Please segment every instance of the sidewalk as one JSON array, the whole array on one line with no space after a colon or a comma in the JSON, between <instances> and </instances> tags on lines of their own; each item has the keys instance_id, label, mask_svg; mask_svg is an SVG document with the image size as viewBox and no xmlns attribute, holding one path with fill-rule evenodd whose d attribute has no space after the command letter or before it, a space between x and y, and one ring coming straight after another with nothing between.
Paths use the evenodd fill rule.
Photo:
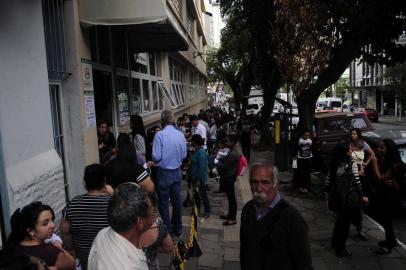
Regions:
<instances>
[{"instance_id":1,"label":"sidewalk","mask_svg":"<svg viewBox=\"0 0 406 270\"><path fill-rule=\"evenodd\" d=\"M372 253L377 246L377 242L384 239L383 231L374 222L367 218L364 219L364 229L370 240L366 242L356 241L355 236L355 228L351 228L350 234L347 244L348 248L354 255L349 258L337 258L330 246L330 241L335 218L333 214L326 209L325 202L313 194L307 195L297 195L289 191L290 173L286 172L280 172L280 184L279 189L284 199L297 208L308 223L314 270L340 269L397 270L406 269L406 248L399 245L389 256L377 256ZM206 270L240 270L239 259L239 224L232 226L223 226L219 215L226 213L228 205L225 194L217 195L212 192L219 187L214 178L209 180L209 198L212 208L212 215L208 220L200 219L198 226L199 236L198 242L204 254L199 258L194 258L185 264L185 270L193 269ZM236 189L238 205L238 221L240 221L240 215L243 204L251 199L251 193L248 180L248 171L244 176L240 177L236 184ZM188 238L191 208L182 208L184 231L183 241ZM272 152L252 152L252 163L273 160ZM161 269L169 269L170 255L160 255ZM186 194L186 186L184 183L182 195L184 200Z\"/></svg>"},{"instance_id":2,"label":"sidewalk","mask_svg":"<svg viewBox=\"0 0 406 270\"><path fill-rule=\"evenodd\" d=\"M378 122L381 123L389 124L398 125L406 126L406 116L402 116L402 120L400 121L395 117L391 115L387 115L383 116L384 115L379 115L379 119Z\"/></svg>"}]
</instances>

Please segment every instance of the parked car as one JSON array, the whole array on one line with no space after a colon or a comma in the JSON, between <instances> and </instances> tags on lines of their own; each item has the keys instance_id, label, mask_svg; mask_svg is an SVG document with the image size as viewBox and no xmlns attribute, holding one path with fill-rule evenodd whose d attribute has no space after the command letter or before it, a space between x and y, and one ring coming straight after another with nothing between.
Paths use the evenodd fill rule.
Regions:
<instances>
[{"instance_id":1,"label":"parked car","mask_svg":"<svg viewBox=\"0 0 406 270\"><path fill-rule=\"evenodd\" d=\"M359 108L358 111L360 113L362 113L367 116L368 119L373 122L378 122L379 118L379 116L376 110L371 108Z\"/></svg>"},{"instance_id":2,"label":"parked car","mask_svg":"<svg viewBox=\"0 0 406 270\"><path fill-rule=\"evenodd\" d=\"M406 130L373 130L375 131L370 131L363 133L363 137L368 143L372 145L377 139L381 140L386 139L390 139L394 141L398 148L402 160L406 165ZM406 209L406 174L405 176L400 184L400 191L402 200L401 207Z\"/></svg>"},{"instance_id":3,"label":"parked car","mask_svg":"<svg viewBox=\"0 0 406 270\"><path fill-rule=\"evenodd\" d=\"M369 120L364 114L335 112L337 113L325 112L327 113L316 113L314 120L314 134L315 139L314 144L314 156L316 168L313 168L326 174L331 161L335 146L339 143L349 139L349 133L352 128L358 128L362 131L374 130Z\"/></svg>"}]
</instances>

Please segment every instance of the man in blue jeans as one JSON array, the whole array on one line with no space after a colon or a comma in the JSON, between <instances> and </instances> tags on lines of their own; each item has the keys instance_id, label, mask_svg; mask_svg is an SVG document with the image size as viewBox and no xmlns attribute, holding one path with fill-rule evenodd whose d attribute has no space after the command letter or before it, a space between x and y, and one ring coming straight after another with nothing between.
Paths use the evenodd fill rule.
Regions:
<instances>
[{"instance_id":1,"label":"man in blue jeans","mask_svg":"<svg viewBox=\"0 0 406 270\"><path fill-rule=\"evenodd\" d=\"M187 152L186 141L183 133L176 129L173 125L173 117L172 112L168 110L164 110L161 115L161 121L162 129L154 136L152 151L152 158L155 166L157 166L156 180L159 194L159 203L158 208L164 223L172 236L180 236L182 232L181 207L181 190L180 186L182 178L181 168L182 160L186 158ZM173 208L171 220L169 216L169 198Z\"/></svg>"}]
</instances>

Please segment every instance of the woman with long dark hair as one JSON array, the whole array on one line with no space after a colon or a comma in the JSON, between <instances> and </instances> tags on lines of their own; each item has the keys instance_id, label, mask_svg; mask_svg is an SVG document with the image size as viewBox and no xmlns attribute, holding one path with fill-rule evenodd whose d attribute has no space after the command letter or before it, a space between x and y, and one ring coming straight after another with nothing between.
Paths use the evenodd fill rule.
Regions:
<instances>
[{"instance_id":1,"label":"woman with long dark hair","mask_svg":"<svg viewBox=\"0 0 406 270\"><path fill-rule=\"evenodd\" d=\"M395 235L393 225L393 211L399 203L399 184L404 176L405 170L405 166L401 159L400 154L395 143L389 139L385 139L381 143L377 153L378 159L374 158L372 161L375 177L378 183L375 199L371 202L374 206L377 221L382 225L385 231L385 240L378 243L380 247L375 253L379 255L385 255L391 253L393 247L398 244Z\"/></svg>"},{"instance_id":2,"label":"woman with long dark hair","mask_svg":"<svg viewBox=\"0 0 406 270\"><path fill-rule=\"evenodd\" d=\"M5 249L10 253L23 254L44 260L48 266L54 266L62 270L71 270L75 269L75 260L68 252L49 243L44 242L51 237L54 231L55 227L54 221L55 217L54 213L51 207L43 204L39 201L36 201L29 204L23 208L16 210L11 217L11 227L12 231L6 243Z\"/></svg>"},{"instance_id":3,"label":"woman with long dark hair","mask_svg":"<svg viewBox=\"0 0 406 270\"><path fill-rule=\"evenodd\" d=\"M338 257L344 257L351 256L351 253L346 249L345 245L349 232L350 224L357 220L362 203L362 188L358 173L357 165L351 161L351 149L347 143L341 143L336 146L329 176L326 180L326 198L329 208L337 214L337 218L334 226L331 244L332 248L334 248Z\"/></svg>"},{"instance_id":4,"label":"woman with long dark hair","mask_svg":"<svg viewBox=\"0 0 406 270\"><path fill-rule=\"evenodd\" d=\"M149 173L144 167L140 166L137 162L137 156L135 148L132 143L122 143L119 148L117 154L117 158L113 160L106 164L105 168L106 180L107 184L112 186L114 188L122 183L127 182L136 182L148 192L154 192L154 184L150 178Z\"/></svg>"},{"instance_id":5,"label":"woman with long dark hair","mask_svg":"<svg viewBox=\"0 0 406 270\"><path fill-rule=\"evenodd\" d=\"M137 115L131 115L130 121L130 125L132 130L132 138L134 146L137 152L140 152L143 156L145 160L146 150L146 135L143 120L141 116Z\"/></svg>"}]
</instances>

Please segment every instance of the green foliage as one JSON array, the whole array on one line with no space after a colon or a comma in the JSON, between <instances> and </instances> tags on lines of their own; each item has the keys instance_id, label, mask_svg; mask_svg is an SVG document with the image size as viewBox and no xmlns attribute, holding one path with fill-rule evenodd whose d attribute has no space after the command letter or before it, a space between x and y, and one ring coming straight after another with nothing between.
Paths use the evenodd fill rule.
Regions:
<instances>
[{"instance_id":1,"label":"green foliage","mask_svg":"<svg viewBox=\"0 0 406 270\"><path fill-rule=\"evenodd\" d=\"M221 44L219 48L209 50L207 61L208 74L210 81L224 81L229 85L233 92L237 104L243 103L243 96L248 95L252 82L251 55L251 37L246 24L246 20L241 16L242 10L241 6L233 5L231 10L227 13L226 20L226 25L222 31L221 40Z\"/></svg>"},{"instance_id":2,"label":"green foliage","mask_svg":"<svg viewBox=\"0 0 406 270\"><path fill-rule=\"evenodd\" d=\"M349 78L347 77L343 77L343 76L338 79L338 81L334 84L335 86L336 96L345 100L346 95L349 89Z\"/></svg>"}]
</instances>

